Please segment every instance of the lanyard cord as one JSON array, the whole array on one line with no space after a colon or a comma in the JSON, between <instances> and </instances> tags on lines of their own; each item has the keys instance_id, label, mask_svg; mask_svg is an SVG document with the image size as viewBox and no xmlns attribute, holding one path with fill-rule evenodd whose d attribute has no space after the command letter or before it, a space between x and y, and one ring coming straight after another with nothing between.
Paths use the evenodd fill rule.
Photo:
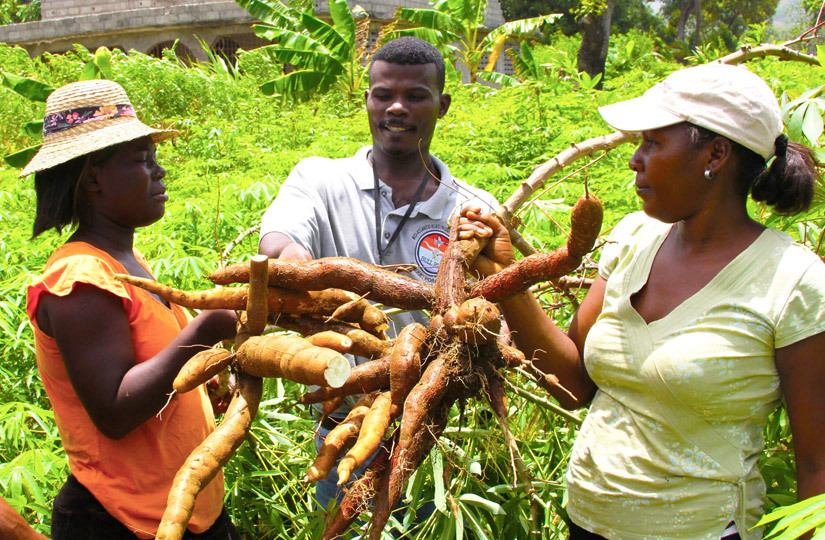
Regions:
<instances>
[{"instance_id":1,"label":"lanyard cord","mask_svg":"<svg viewBox=\"0 0 825 540\"><path fill-rule=\"evenodd\" d=\"M386 247L382 250L381 246L382 228L379 193L379 179L374 160L370 160L372 165L374 180L374 201L375 213L376 235L376 243L379 265L383 265L383 256L390 248L396 239L409 218L415 206L419 201L421 197L429 179L429 171L426 172L417 189L413 198L399 224L390 238Z\"/></svg>"}]
</instances>

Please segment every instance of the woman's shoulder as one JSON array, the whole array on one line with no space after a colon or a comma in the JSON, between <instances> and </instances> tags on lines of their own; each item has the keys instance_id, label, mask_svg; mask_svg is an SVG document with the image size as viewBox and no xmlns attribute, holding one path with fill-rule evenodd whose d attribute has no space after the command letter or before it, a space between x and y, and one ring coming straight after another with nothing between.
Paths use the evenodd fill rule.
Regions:
<instances>
[{"instance_id":1,"label":"woman's shoulder","mask_svg":"<svg viewBox=\"0 0 825 540\"><path fill-rule=\"evenodd\" d=\"M809 272L825 280L825 263L820 256L807 246L798 242L787 233L769 228L764 233L766 251L765 256L775 258L778 269L782 269L796 273L804 273Z\"/></svg>"},{"instance_id":2,"label":"woman's shoulder","mask_svg":"<svg viewBox=\"0 0 825 540\"><path fill-rule=\"evenodd\" d=\"M123 271L115 259L105 252L84 242L68 242L58 248L50 257L42 274L29 287L29 298L37 298L41 292L59 296L69 295L79 283L92 285L98 288L124 298L130 298L125 286L114 278L114 274Z\"/></svg>"},{"instance_id":3,"label":"woman's shoulder","mask_svg":"<svg viewBox=\"0 0 825 540\"><path fill-rule=\"evenodd\" d=\"M671 226L648 216L643 211L637 211L626 215L614 226L608 231L608 242L625 244L629 243L633 243L639 239L644 239L649 240L651 237L667 233Z\"/></svg>"}]
</instances>

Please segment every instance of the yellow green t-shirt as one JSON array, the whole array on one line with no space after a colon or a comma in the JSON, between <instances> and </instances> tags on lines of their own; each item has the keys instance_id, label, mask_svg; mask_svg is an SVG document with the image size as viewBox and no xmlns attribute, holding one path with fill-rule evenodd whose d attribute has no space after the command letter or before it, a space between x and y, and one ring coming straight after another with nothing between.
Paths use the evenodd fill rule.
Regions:
<instances>
[{"instance_id":1,"label":"yellow green t-shirt","mask_svg":"<svg viewBox=\"0 0 825 540\"><path fill-rule=\"evenodd\" d=\"M630 296L645 285L654 257L672 226L638 213L626 217L614 230L600 261L600 275L607 280L603 309L585 341L584 363L598 390L575 443L567 476L569 515L579 526L610 539L719 539L727 524L734 520L742 539L761 538L761 530L749 530L761 516L765 487L756 463L764 445L763 432L768 414L782 399L774 359L774 351L825 330L825 265L815 254L785 234L769 228L715 276L708 284L661 319L647 324L630 304Z\"/></svg>"}]
</instances>

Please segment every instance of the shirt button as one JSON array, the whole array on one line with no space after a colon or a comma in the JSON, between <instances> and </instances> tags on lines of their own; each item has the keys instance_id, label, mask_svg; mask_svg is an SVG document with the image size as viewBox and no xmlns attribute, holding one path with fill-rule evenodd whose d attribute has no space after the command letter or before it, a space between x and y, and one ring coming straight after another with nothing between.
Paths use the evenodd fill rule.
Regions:
<instances>
[{"instance_id":1,"label":"shirt button","mask_svg":"<svg viewBox=\"0 0 825 540\"><path fill-rule=\"evenodd\" d=\"M382 196L387 197L388 194L387 191L383 191L381 192Z\"/></svg>"},{"instance_id":2,"label":"shirt button","mask_svg":"<svg viewBox=\"0 0 825 540\"><path fill-rule=\"evenodd\" d=\"M391 235L389 235L391 234L387 232L383 234L385 239L389 239Z\"/></svg>"}]
</instances>

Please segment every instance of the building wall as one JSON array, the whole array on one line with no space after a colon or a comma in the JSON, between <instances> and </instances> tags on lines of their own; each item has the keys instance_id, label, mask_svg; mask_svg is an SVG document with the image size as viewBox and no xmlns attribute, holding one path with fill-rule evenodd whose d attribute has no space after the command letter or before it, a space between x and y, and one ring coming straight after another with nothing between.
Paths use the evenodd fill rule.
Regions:
<instances>
[{"instance_id":1,"label":"building wall","mask_svg":"<svg viewBox=\"0 0 825 540\"><path fill-rule=\"evenodd\" d=\"M93 51L101 46L150 53L161 43L177 41L198 60L206 60L206 55L198 41L198 36L212 48L219 39L229 37L246 50L266 43L253 35L250 26L256 21L232 0L41 0L42 21L0 26L0 42L19 45L27 50L32 57L47 52L58 53L70 50L75 42ZM399 4L409 7L430 7L428 0L347 0L351 6L358 4L368 11L372 19L378 24L390 20ZM488 11L485 23L490 29L499 26L504 20L498 0L488 0ZM314 0L316 12L320 15L328 13L328 0Z\"/></svg>"},{"instance_id":2,"label":"building wall","mask_svg":"<svg viewBox=\"0 0 825 540\"><path fill-rule=\"evenodd\" d=\"M183 2L172 0L98 0L94 2L73 0L41 0L41 14L43 20L50 20L86 15L124 11L158 7L168 7ZM185 3L195 4L200 3L205 3L201 0L189 0Z\"/></svg>"}]
</instances>

